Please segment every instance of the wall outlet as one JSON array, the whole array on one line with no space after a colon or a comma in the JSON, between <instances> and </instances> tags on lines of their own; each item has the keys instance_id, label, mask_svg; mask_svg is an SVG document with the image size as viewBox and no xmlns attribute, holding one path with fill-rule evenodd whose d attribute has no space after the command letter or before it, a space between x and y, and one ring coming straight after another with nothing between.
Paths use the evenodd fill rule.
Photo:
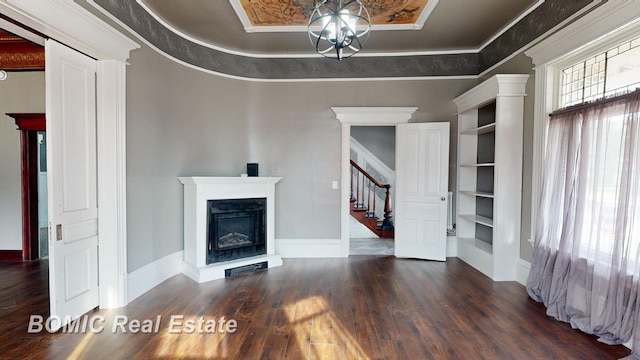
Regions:
<instances>
[{"instance_id":1,"label":"wall outlet","mask_svg":"<svg viewBox=\"0 0 640 360\"><path fill-rule=\"evenodd\" d=\"M338 189L338 181L332 181L332 189Z\"/></svg>"}]
</instances>

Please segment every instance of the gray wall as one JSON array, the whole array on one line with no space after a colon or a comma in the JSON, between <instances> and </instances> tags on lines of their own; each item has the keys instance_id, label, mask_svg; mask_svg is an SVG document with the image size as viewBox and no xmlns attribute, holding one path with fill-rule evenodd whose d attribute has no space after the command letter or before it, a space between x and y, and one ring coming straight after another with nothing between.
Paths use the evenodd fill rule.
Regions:
<instances>
[{"instance_id":1,"label":"gray wall","mask_svg":"<svg viewBox=\"0 0 640 360\"><path fill-rule=\"evenodd\" d=\"M10 72L8 78L4 81L0 81L0 230L0 250L22 250L21 196L20 153L20 133L17 129L14 119L5 115L7 113L45 112L45 104L44 72Z\"/></svg>"},{"instance_id":2,"label":"gray wall","mask_svg":"<svg viewBox=\"0 0 640 360\"><path fill-rule=\"evenodd\" d=\"M392 170L395 170L395 126L355 126L351 128L351 136L357 140L362 145Z\"/></svg>"},{"instance_id":3,"label":"gray wall","mask_svg":"<svg viewBox=\"0 0 640 360\"><path fill-rule=\"evenodd\" d=\"M128 269L129 273L164 256L182 249L182 186L175 177L196 175L211 176L238 176L247 162L259 162L261 175L281 176L285 178L276 186L276 239L336 239L340 237L340 207L339 190L331 190L331 181L340 179L340 151L341 127L330 107L337 106L419 106L412 122L455 121L455 106L451 100L476 85L477 80L371 81L267 83L242 81L205 73L179 65L146 47L132 52L127 71L127 152ZM450 155L450 185L455 188L455 150Z\"/></svg>"}]
</instances>

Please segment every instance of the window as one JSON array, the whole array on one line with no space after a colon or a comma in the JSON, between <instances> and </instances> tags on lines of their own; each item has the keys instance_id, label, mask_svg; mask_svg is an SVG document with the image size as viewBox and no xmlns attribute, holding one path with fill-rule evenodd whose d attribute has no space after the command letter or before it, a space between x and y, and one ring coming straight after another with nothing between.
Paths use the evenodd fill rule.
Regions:
<instances>
[{"instance_id":1,"label":"window","mask_svg":"<svg viewBox=\"0 0 640 360\"><path fill-rule=\"evenodd\" d=\"M605 97L612 96L640 87L640 37L623 43L607 51L603 52L577 63L562 70L562 76L560 93L561 97L560 108L596 100Z\"/></svg>"},{"instance_id":2,"label":"window","mask_svg":"<svg viewBox=\"0 0 640 360\"><path fill-rule=\"evenodd\" d=\"M533 185L534 213L535 241L527 286L529 296L544 303L548 314L585 332L599 336L602 342L613 344L629 341L634 333L640 333L640 325L635 315L640 309L635 297L640 288L640 192L637 186L640 182L640 90L632 91L640 85L640 40L638 33L640 23L597 34L590 32L597 39L581 37L594 24L605 26L594 17L579 28L565 33L532 52L536 69L536 122L534 138L535 148L533 172L539 175L539 183ZM572 43L574 47L563 47L559 39ZM539 190L539 202L534 192ZM617 16L624 18L622 9Z\"/></svg>"}]
</instances>

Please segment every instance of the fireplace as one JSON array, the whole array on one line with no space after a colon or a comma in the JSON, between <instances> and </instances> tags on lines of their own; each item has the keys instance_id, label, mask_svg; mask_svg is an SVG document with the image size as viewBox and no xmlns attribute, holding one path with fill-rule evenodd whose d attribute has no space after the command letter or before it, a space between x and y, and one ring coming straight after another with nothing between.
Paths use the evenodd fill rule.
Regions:
<instances>
[{"instance_id":1,"label":"fireplace","mask_svg":"<svg viewBox=\"0 0 640 360\"><path fill-rule=\"evenodd\" d=\"M208 219L207 250L207 265L215 263L266 254L266 198L247 198L241 199L207 200Z\"/></svg>"},{"instance_id":2,"label":"fireplace","mask_svg":"<svg viewBox=\"0 0 640 360\"><path fill-rule=\"evenodd\" d=\"M282 265L282 257L276 254L275 223L275 185L282 179L278 177L179 177L180 182L184 185L184 246L182 272L199 283L226 277L228 273L240 273L248 268L269 268Z\"/></svg>"}]
</instances>

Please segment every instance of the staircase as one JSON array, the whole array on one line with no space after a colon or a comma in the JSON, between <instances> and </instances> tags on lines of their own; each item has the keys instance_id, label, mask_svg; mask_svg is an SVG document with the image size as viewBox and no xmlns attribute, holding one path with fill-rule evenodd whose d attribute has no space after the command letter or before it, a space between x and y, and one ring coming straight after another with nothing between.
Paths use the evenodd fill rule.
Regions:
<instances>
[{"instance_id":1,"label":"staircase","mask_svg":"<svg viewBox=\"0 0 640 360\"><path fill-rule=\"evenodd\" d=\"M391 185L387 184L382 184L361 167L351 159L351 183L350 214L373 232L382 238L394 238L394 229L391 212L392 213L390 202L390 191Z\"/></svg>"}]
</instances>

